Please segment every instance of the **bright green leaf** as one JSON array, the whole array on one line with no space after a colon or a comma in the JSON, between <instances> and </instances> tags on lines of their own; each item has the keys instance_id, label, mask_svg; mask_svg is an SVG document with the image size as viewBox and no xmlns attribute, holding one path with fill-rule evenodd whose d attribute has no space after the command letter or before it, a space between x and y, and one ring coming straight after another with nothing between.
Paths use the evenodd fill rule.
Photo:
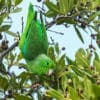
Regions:
<instances>
[{"instance_id":1,"label":"bright green leaf","mask_svg":"<svg viewBox=\"0 0 100 100\"><path fill-rule=\"evenodd\" d=\"M58 43L56 43L55 48L56 53L59 55L60 51L59 52L59 47Z\"/></svg>"},{"instance_id":2,"label":"bright green leaf","mask_svg":"<svg viewBox=\"0 0 100 100\"><path fill-rule=\"evenodd\" d=\"M48 90L47 90L46 94L48 94L46 95L57 99L58 100L67 100L69 99L65 99L63 95L58 91L51 88Z\"/></svg>"},{"instance_id":3,"label":"bright green leaf","mask_svg":"<svg viewBox=\"0 0 100 100\"><path fill-rule=\"evenodd\" d=\"M84 42L84 41L82 36L78 28L74 25L74 28L77 34L77 35L81 41L83 44Z\"/></svg>"},{"instance_id":4,"label":"bright green leaf","mask_svg":"<svg viewBox=\"0 0 100 100\"><path fill-rule=\"evenodd\" d=\"M87 20L88 24L91 20L92 21L100 14L97 12L93 12L89 17Z\"/></svg>"},{"instance_id":5,"label":"bright green leaf","mask_svg":"<svg viewBox=\"0 0 100 100\"><path fill-rule=\"evenodd\" d=\"M0 26L0 32L3 32L8 30L9 28L10 30L11 25L4 25Z\"/></svg>"},{"instance_id":6,"label":"bright green leaf","mask_svg":"<svg viewBox=\"0 0 100 100\"><path fill-rule=\"evenodd\" d=\"M100 86L96 85L97 84L92 84L93 91L95 95L96 99L97 100L99 100L100 98Z\"/></svg>"},{"instance_id":7,"label":"bright green leaf","mask_svg":"<svg viewBox=\"0 0 100 100\"><path fill-rule=\"evenodd\" d=\"M2 89L6 90L8 87L8 83L9 85L7 78L4 77L0 75L0 89Z\"/></svg>"},{"instance_id":8,"label":"bright green leaf","mask_svg":"<svg viewBox=\"0 0 100 100\"><path fill-rule=\"evenodd\" d=\"M14 9L11 13L17 13L22 11L22 8L18 8Z\"/></svg>"},{"instance_id":9,"label":"bright green leaf","mask_svg":"<svg viewBox=\"0 0 100 100\"><path fill-rule=\"evenodd\" d=\"M90 80L86 77L85 76L84 83L84 87L85 85L84 90L84 94L87 99L88 100L94 100L94 96L92 88L92 84Z\"/></svg>"},{"instance_id":10,"label":"bright green leaf","mask_svg":"<svg viewBox=\"0 0 100 100\"><path fill-rule=\"evenodd\" d=\"M51 18L52 17L57 15L58 14L53 11L50 10L46 12L45 15L46 16Z\"/></svg>"},{"instance_id":11,"label":"bright green leaf","mask_svg":"<svg viewBox=\"0 0 100 100\"><path fill-rule=\"evenodd\" d=\"M28 96L21 95L18 95L14 96L15 100L35 100L33 99Z\"/></svg>"},{"instance_id":12,"label":"bright green leaf","mask_svg":"<svg viewBox=\"0 0 100 100\"><path fill-rule=\"evenodd\" d=\"M88 57L83 49L82 48L77 51L75 56L77 65L79 67L89 67L90 63L90 59L89 61Z\"/></svg>"},{"instance_id":13,"label":"bright green leaf","mask_svg":"<svg viewBox=\"0 0 100 100\"><path fill-rule=\"evenodd\" d=\"M15 0L15 6L21 3L23 1L21 0Z\"/></svg>"},{"instance_id":14,"label":"bright green leaf","mask_svg":"<svg viewBox=\"0 0 100 100\"><path fill-rule=\"evenodd\" d=\"M67 79L66 75L63 75L61 78L61 85L64 92L66 91L67 85Z\"/></svg>"},{"instance_id":15,"label":"bright green leaf","mask_svg":"<svg viewBox=\"0 0 100 100\"><path fill-rule=\"evenodd\" d=\"M70 96L72 100L80 100L80 96L79 98L78 94L74 88L70 87L68 87L68 89Z\"/></svg>"},{"instance_id":16,"label":"bright green leaf","mask_svg":"<svg viewBox=\"0 0 100 100\"><path fill-rule=\"evenodd\" d=\"M59 13L57 14L61 13L59 9L56 5L51 2L47 1L45 1L45 3L48 8L56 13Z\"/></svg>"},{"instance_id":17,"label":"bright green leaf","mask_svg":"<svg viewBox=\"0 0 100 100\"><path fill-rule=\"evenodd\" d=\"M14 37L18 37L18 34L11 31L6 30L5 32L10 35Z\"/></svg>"},{"instance_id":18,"label":"bright green leaf","mask_svg":"<svg viewBox=\"0 0 100 100\"><path fill-rule=\"evenodd\" d=\"M96 71L100 73L100 61L94 60L93 64L94 66L95 68L96 66Z\"/></svg>"},{"instance_id":19,"label":"bright green leaf","mask_svg":"<svg viewBox=\"0 0 100 100\"><path fill-rule=\"evenodd\" d=\"M97 42L99 49L100 47L100 33L98 33L97 36Z\"/></svg>"}]
</instances>

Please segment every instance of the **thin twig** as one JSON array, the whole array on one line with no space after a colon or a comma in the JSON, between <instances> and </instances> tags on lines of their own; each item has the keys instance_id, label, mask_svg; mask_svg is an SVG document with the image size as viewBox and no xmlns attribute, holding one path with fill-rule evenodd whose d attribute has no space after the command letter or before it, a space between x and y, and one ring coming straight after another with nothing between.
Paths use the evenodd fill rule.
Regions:
<instances>
[{"instance_id":1,"label":"thin twig","mask_svg":"<svg viewBox=\"0 0 100 100\"><path fill-rule=\"evenodd\" d=\"M59 19L66 18L71 18L73 17L62 15L60 16L59 16L49 23L48 22L45 26L47 31L47 29L48 29L55 24L56 24L56 23Z\"/></svg>"},{"instance_id":2,"label":"thin twig","mask_svg":"<svg viewBox=\"0 0 100 100\"><path fill-rule=\"evenodd\" d=\"M64 33L51 30L46 30L57 34L64 35Z\"/></svg>"},{"instance_id":3,"label":"thin twig","mask_svg":"<svg viewBox=\"0 0 100 100\"><path fill-rule=\"evenodd\" d=\"M23 15L21 19L22 21L22 31L23 33L24 26Z\"/></svg>"}]
</instances>

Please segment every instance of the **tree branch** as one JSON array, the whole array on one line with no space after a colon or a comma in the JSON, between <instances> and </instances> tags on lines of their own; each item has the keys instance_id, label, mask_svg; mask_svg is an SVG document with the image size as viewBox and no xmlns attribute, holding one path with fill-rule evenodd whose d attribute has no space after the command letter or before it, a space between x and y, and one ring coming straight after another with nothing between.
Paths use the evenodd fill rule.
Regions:
<instances>
[{"instance_id":1,"label":"tree branch","mask_svg":"<svg viewBox=\"0 0 100 100\"><path fill-rule=\"evenodd\" d=\"M66 18L73 18L71 16L61 15L59 16L49 23L48 22L45 26L47 31L52 25L53 27L54 23L55 25L56 23L59 19Z\"/></svg>"},{"instance_id":2,"label":"tree branch","mask_svg":"<svg viewBox=\"0 0 100 100\"><path fill-rule=\"evenodd\" d=\"M2 60L5 55L7 54L14 48L18 45L18 41L16 41L13 45L6 50L1 53L0 54L0 66L2 64Z\"/></svg>"}]
</instances>

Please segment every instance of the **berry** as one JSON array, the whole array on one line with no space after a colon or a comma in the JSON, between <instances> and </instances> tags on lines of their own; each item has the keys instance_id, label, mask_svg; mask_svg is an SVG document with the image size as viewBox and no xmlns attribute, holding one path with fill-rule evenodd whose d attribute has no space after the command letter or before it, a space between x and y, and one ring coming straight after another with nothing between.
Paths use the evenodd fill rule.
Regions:
<instances>
[{"instance_id":1,"label":"berry","mask_svg":"<svg viewBox=\"0 0 100 100\"><path fill-rule=\"evenodd\" d=\"M2 40L1 44L1 48L4 50L8 49L8 41L6 40Z\"/></svg>"},{"instance_id":2,"label":"berry","mask_svg":"<svg viewBox=\"0 0 100 100\"><path fill-rule=\"evenodd\" d=\"M65 49L65 47L62 47L63 52Z\"/></svg>"},{"instance_id":3,"label":"berry","mask_svg":"<svg viewBox=\"0 0 100 100\"><path fill-rule=\"evenodd\" d=\"M41 2L43 0L37 0L37 2Z\"/></svg>"}]
</instances>

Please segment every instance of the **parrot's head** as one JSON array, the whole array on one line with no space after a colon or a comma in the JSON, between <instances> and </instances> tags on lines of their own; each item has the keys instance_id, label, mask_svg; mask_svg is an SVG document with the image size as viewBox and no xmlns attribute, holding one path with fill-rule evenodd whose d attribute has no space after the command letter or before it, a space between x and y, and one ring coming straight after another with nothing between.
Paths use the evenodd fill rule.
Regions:
<instances>
[{"instance_id":1,"label":"parrot's head","mask_svg":"<svg viewBox=\"0 0 100 100\"><path fill-rule=\"evenodd\" d=\"M38 60L36 61L39 61L39 65L41 66L42 70L41 69L42 73L43 73L47 75L51 75L54 69L55 65L52 59L50 59L47 55L43 54L39 55L37 58Z\"/></svg>"},{"instance_id":2,"label":"parrot's head","mask_svg":"<svg viewBox=\"0 0 100 100\"><path fill-rule=\"evenodd\" d=\"M52 59L50 59L47 55L43 54L38 55L33 61L27 61L29 70L35 74L40 75L48 75L48 76L52 75L52 73L55 67L55 65Z\"/></svg>"}]
</instances>

